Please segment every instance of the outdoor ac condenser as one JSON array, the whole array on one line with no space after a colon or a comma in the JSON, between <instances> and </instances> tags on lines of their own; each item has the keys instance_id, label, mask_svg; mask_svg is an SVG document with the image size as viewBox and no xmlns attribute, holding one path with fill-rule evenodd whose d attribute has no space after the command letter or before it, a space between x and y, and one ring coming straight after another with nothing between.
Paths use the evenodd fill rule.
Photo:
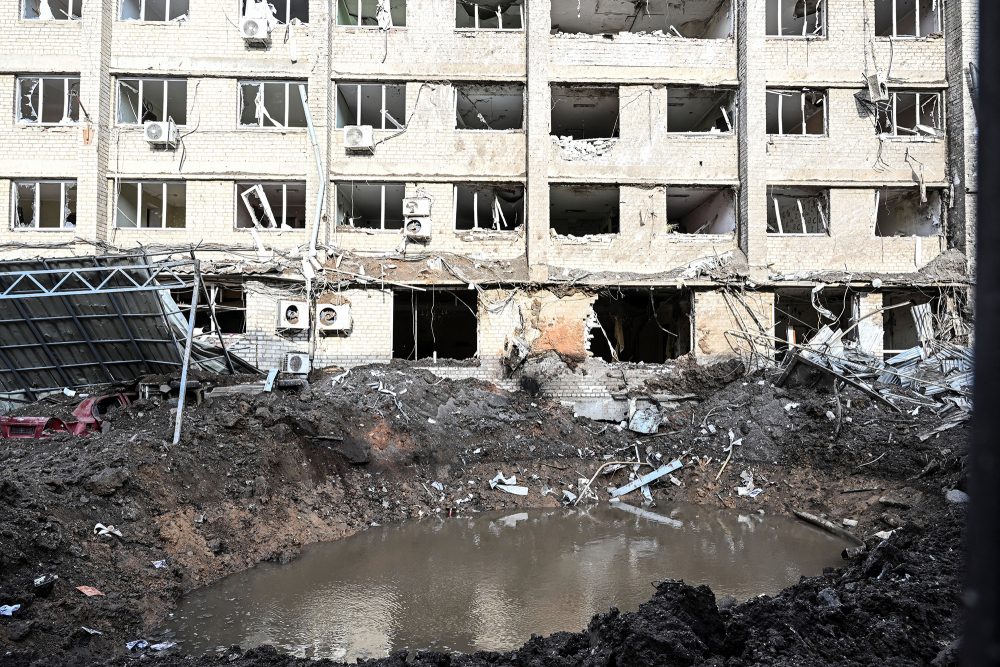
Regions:
<instances>
[{"instance_id":1,"label":"outdoor ac condenser","mask_svg":"<svg viewBox=\"0 0 1000 667\"><path fill-rule=\"evenodd\" d=\"M344 148L349 151L366 150L371 150L374 146L373 127L369 125L353 125L344 127L343 136L343 140Z\"/></svg>"},{"instance_id":2,"label":"outdoor ac condenser","mask_svg":"<svg viewBox=\"0 0 1000 667\"><path fill-rule=\"evenodd\" d=\"M287 353L283 365L283 372L298 374L307 374L311 369L310 359L308 353Z\"/></svg>"},{"instance_id":3,"label":"outdoor ac condenser","mask_svg":"<svg viewBox=\"0 0 1000 667\"><path fill-rule=\"evenodd\" d=\"M153 145L157 145L176 146L178 141L178 132L177 127L171 120L165 121L149 121L144 123L144 137L147 142Z\"/></svg>"},{"instance_id":4,"label":"outdoor ac condenser","mask_svg":"<svg viewBox=\"0 0 1000 667\"><path fill-rule=\"evenodd\" d=\"M405 237L411 239L430 239L431 235L431 218L422 217L420 218L406 218L404 224L403 232Z\"/></svg>"},{"instance_id":5,"label":"outdoor ac condenser","mask_svg":"<svg viewBox=\"0 0 1000 667\"><path fill-rule=\"evenodd\" d=\"M322 304L317 307L317 327L320 332L328 333L347 332L352 328L352 323L351 307L347 305Z\"/></svg>"},{"instance_id":6,"label":"outdoor ac condenser","mask_svg":"<svg viewBox=\"0 0 1000 667\"><path fill-rule=\"evenodd\" d=\"M305 301L281 300L279 303L277 328L288 330L303 330L308 329L309 323L308 305Z\"/></svg>"}]
</instances>

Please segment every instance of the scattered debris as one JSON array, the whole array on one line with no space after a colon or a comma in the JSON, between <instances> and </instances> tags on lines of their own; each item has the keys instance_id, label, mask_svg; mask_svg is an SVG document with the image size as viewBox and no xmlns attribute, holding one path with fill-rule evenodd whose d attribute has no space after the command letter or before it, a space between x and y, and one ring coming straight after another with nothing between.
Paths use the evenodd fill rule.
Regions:
<instances>
[{"instance_id":1,"label":"scattered debris","mask_svg":"<svg viewBox=\"0 0 1000 667\"><path fill-rule=\"evenodd\" d=\"M12 605L0 605L0 616L7 616L9 617L20 610L21 606L20 604L16 604Z\"/></svg>"},{"instance_id":2,"label":"scattered debris","mask_svg":"<svg viewBox=\"0 0 1000 667\"><path fill-rule=\"evenodd\" d=\"M93 534L100 536L113 535L122 538L122 533L112 525L105 526L103 523L97 523L94 527Z\"/></svg>"},{"instance_id":3,"label":"scattered debris","mask_svg":"<svg viewBox=\"0 0 1000 667\"><path fill-rule=\"evenodd\" d=\"M611 490L611 498L618 498L634 491L676 470L680 469L683 465L680 460L675 460L670 463L659 468L621 487Z\"/></svg>"},{"instance_id":4,"label":"scattered debris","mask_svg":"<svg viewBox=\"0 0 1000 667\"><path fill-rule=\"evenodd\" d=\"M646 434L653 434L658 431L662 418L659 411L653 407L636 410L630 418L628 426L629 430L637 433Z\"/></svg>"},{"instance_id":5,"label":"scattered debris","mask_svg":"<svg viewBox=\"0 0 1000 667\"><path fill-rule=\"evenodd\" d=\"M968 503L970 499L969 495L958 489L951 489L946 494L947 501L954 504L961 504Z\"/></svg>"},{"instance_id":6,"label":"scattered debris","mask_svg":"<svg viewBox=\"0 0 1000 667\"><path fill-rule=\"evenodd\" d=\"M103 635L103 632L86 626L81 626L81 629L85 632L90 635Z\"/></svg>"},{"instance_id":7,"label":"scattered debris","mask_svg":"<svg viewBox=\"0 0 1000 667\"><path fill-rule=\"evenodd\" d=\"M166 559L161 560L152 561L152 566L156 569L163 569L167 568L168 564Z\"/></svg>"},{"instance_id":8,"label":"scattered debris","mask_svg":"<svg viewBox=\"0 0 1000 667\"><path fill-rule=\"evenodd\" d=\"M528 494L528 488L524 486L520 486L516 485L516 476L505 477L499 470L497 474L490 482L491 489L498 489L514 495L525 496Z\"/></svg>"},{"instance_id":9,"label":"scattered debris","mask_svg":"<svg viewBox=\"0 0 1000 667\"><path fill-rule=\"evenodd\" d=\"M435 481L431 483L431 487L442 493L444 492L444 487L442 483L438 481Z\"/></svg>"},{"instance_id":10,"label":"scattered debris","mask_svg":"<svg viewBox=\"0 0 1000 667\"><path fill-rule=\"evenodd\" d=\"M76 589L88 597L99 596L104 596L105 594L99 590L93 587L85 585L76 587Z\"/></svg>"},{"instance_id":11,"label":"scattered debris","mask_svg":"<svg viewBox=\"0 0 1000 667\"><path fill-rule=\"evenodd\" d=\"M797 510L793 510L794 515L806 522L823 529L843 539L860 544L864 544L862 540L849 531L836 525L829 521L809 513Z\"/></svg>"}]
</instances>

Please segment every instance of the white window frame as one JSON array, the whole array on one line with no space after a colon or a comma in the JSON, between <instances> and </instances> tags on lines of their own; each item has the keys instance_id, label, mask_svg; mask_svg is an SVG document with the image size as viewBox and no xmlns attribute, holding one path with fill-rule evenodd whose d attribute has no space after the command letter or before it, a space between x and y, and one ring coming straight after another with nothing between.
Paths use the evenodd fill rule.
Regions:
<instances>
[{"instance_id":1,"label":"white window frame","mask_svg":"<svg viewBox=\"0 0 1000 667\"><path fill-rule=\"evenodd\" d=\"M793 0L774 0L778 3L777 20L777 34L766 34L766 38L771 39L827 39L827 13L825 4L826 0L817 0L816 5L816 13L820 14L822 21L822 29L818 32L808 32L808 26L809 22L804 17L802 33L799 35L789 34L787 35L783 33L782 13L782 3L789 2Z\"/></svg>"},{"instance_id":2,"label":"white window frame","mask_svg":"<svg viewBox=\"0 0 1000 667\"><path fill-rule=\"evenodd\" d=\"M82 19L82 0L68 0L68 9L73 18L69 17L58 18L53 14L52 18L34 17L29 17L25 16L29 0L22 0L22 7L20 16L21 20L30 21L68 20L73 21ZM48 4L48 0L41 0L40 5L51 8ZM78 8L80 9L79 14L74 10Z\"/></svg>"},{"instance_id":3,"label":"white window frame","mask_svg":"<svg viewBox=\"0 0 1000 667\"><path fill-rule=\"evenodd\" d=\"M914 23L914 35L899 35L898 16L898 0L890 0L892 3L892 35L888 36L877 36L883 39L925 39L929 35L923 35L919 34L921 25L920 0L915 0ZM937 31L928 34L943 34L944 30L942 12L942 6L945 0L937 0L936 4L937 24Z\"/></svg>"},{"instance_id":4,"label":"white window frame","mask_svg":"<svg viewBox=\"0 0 1000 667\"><path fill-rule=\"evenodd\" d=\"M891 132L881 135L899 138L944 139L945 127L945 97L941 91L902 90L890 91L890 98L885 107L890 115L891 125ZM939 134L934 136L910 132L899 134L898 117L898 95L915 95L916 120L920 121L920 110L922 97L937 97L938 126L933 127Z\"/></svg>"},{"instance_id":5,"label":"white window frame","mask_svg":"<svg viewBox=\"0 0 1000 667\"><path fill-rule=\"evenodd\" d=\"M79 117L75 120L70 118L72 96L70 92L72 83L76 81L78 98L81 76L22 75L17 77L15 86L16 96L15 113L17 123L21 125L42 126L62 126L79 124ZM63 80L63 107L64 113L62 120L55 122L42 122L42 111L44 107L44 87L43 82L47 80ZM32 121L21 116L22 98L22 81L37 80L38 102L36 110L38 120Z\"/></svg>"},{"instance_id":6,"label":"white window frame","mask_svg":"<svg viewBox=\"0 0 1000 667\"><path fill-rule=\"evenodd\" d=\"M170 23L178 21L181 16L187 16L188 12L172 19L170 18L171 12L171 6L172 0L162 0L165 4L164 9L164 14L165 18L161 20L150 19L146 18L146 7L148 0L138 0L140 4L139 19L133 19L123 17L124 12L125 0L120 0L119 5L118 20L131 23L145 22L148 23ZM190 13L190 1L188 11Z\"/></svg>"},{"instance_id":7,"label":"white window frame","mask_svg":"<svg viewBox=\"0 0 1000 667\"><path fill-rule=\"evenodd\" d=\"M475 26L462 28L456 26L455 30L462 31L479 31L498 32L502 31L511 32L518 32L524 30L524 3L517 5L521 19L521 23L520 27L514 28L504 28L502 14L499 10L499 3L497 3L497 8L498 28L493 28L481 27L479 24L479 2L469 3L474 5L474 10L473 14ZM557 3L560 0L552 0ZM491 5L494 3L482 3Z\"/></svg>"},{"instance_id":8,"label":"white window frame","mask_svg":"<svg viewBox=\"0 0 1000 667\"><path fill-rule=\"evenodd\" d=\"M778 96L778 109L777 113L778 127L778 134L769 134L769 136L787 136L792 137L797 136L814 137L829 136L828 90L819 89L803 89L799 90L793 89L768 88L766 94ZM801 132L797 134L785 133L783 125L783 109L785 98L790 94L798 94L800 98L800 105L802 117ZM807 119L805 115L805 98L807 93L820 93L823 111L823 131L819 133L807 133Z\"/></svg>"},{"instance_id":9,"label":"white window frame","mask_svg":"<svg viewBox=\"0 0 1000 667\"><path fill-rule=\"evenodd\" d=\"M142 116L142 105L146 83L162 83L164 103L166 107L169 93L169 83L181 81L185 86L185 107L187 103L186 89L187 85L187 79L181 78L137 77L130 77L126 76L117 78L116 92L117 96L115 111L116 125L134 127L143 125ZM122 121L118 115L122 100L121 87L125 81L134 81L137 80L139 85L138 89L139 105L136 115L137 121L133 123ZM173 122L179 127L185 127L187 119L187 109L185 109L185 123ZM169 120L165 118L159 120L164 121Z\"/></svg>"},{"instance_id":10,"label":"white window frame","mask_svg":"<svg viewBox=\"0 0 1000 667\"><path fill-rule=\"evenodd\" d=\"M308 81L302 80L239 79L237 83L238 102L237 109L237 128L245 129L279 130L283 131L304 129L308 125L290 127L288 123L290 111L290 101L299 99L298 85L306 85L306 96L308 101ZM266 85L284 84L284 108L285 114L279 126L266 126L262 123L265 117L263 99L263 88ZM257 105L257 120L256 124L247 125L242 123L243 109L245 102L245 98L243 94L243 88L250 85L260 86L261 104ZM308 109L303 109L304 114L309 114Z\"/></svg>"},{"instance_id":11,"label":"white window frame","mask_svg":"<svg viewBox=\"0 0 1000 667\"><path fill-rule=\"evenodd\" d=\"M496 183L470 182L453 185L453 230L459 233L486 231L494 233L508 233L517 232L519 227L505 228L495 228L491 219L484 227L479 222L478 199L481 189L501 187L505 185L516 185L522 187L521 216L521 228L524 224L524 211L526 191L522 183ZM473 227L469 229L458 229L458 195L460 186L471 186L475 189L473 193ZM497 206L498 196L494 193L494 206ZM503 216L502 209L500 215Z\"/></svg>"},{"instance_id":12,"label":"white window frame","mask_svg":"<svg viewBox=\"0 0 1000 667\"><path fill-rule=\"evenodd\" d=\"M405 184L400 182L362 183L365 185L380 187L380 227L357 227L352 224L339 225L339 198L337 195L337 187L343 185L349 185L353 188L356 181L336 181L334 184L335 226L364 231L383 232L400 233L401 229L385 228L386 216L386 186L404 186L404 198L406 197Z\"/></svg>"},{"instance_id":13,"label":"white window frame","mask_svg":"<svg viewBox=\"0 0 1000 667\"><path fill-rule=\"evenodd\" d=\"M250 227L238 227L238 214L234 220L234 229L241 230L258 229L266 231L287 231L304 232L305 228L301 229L285 225L285 221L288 216L288 187L301 187L305 194L307 185L305 181L241 181L235 183L236 207L243 206L250 212L252 220L255 216L248 202L248 196L251 191L264 186L282 186L282 200L280 216L276 216L266 197L260 194L258 195L264 204L266 211L270 220Z\"/></svg>"},{"instance_id":14,"label":"white window frame","mask_svg":"<svg viewBox=\"0 0 1000 667\"><path fill-rule=\"evenodd\" d=\"M119 180L114 190L114 229L131 230L154 230L158 231L187 229L186 182L173 180L169 181L147 180ZM142 226L139 214L142 210L142 199L144 186L155 185L160 184L161 190L161 199L163 203L162 220L162 226L158 227ZM183 185L185 194L185 218L183 227L167 227L166 210L168 205L167 192L168 185ZM118 202L120 195L120 189L123 184L133 184L137 185L136 209L133 213L136 226L132 227L119 227L118 222Z\"/></svg>"},{"instance_id":15,"label":"white window frame","mask_svg":"<svg viewBox=\"0 0 1000 667\"><path fill-rule=\"evenodd\" d=\"M341 23L339 21L340 12L337 6L339 3L335 2L334 7L336 18L335 25L339 27L352 28L358 28L372 30L378 30L383 29L377 23L368 25L362 24L362 0L356 0L357 15L357 22L349 24ZM392 22L391 29L404 28L407 26L405 25L398 26ZM391 20L391 0L385 0L388 6ZM341 0L346 4L355 0Z\"/></svg>"},{"instance_id":16,"label":"white window frame","mask_svg":"<svg viewBox=\"0 0 1000 667\"><path fill-rule=\"evenodd\" d=\"M279 25L288 25L291 21L291 1L289 0L286 4L285 17L276 16L274 19ZM237 16L243 16L245 5L248 0L237 0ZM301 25L308 25L309 21L302 21L299 19ZM308 9L308 0L304 0L307 2L307 11ZM147 0L141 0L144 2Z\"/></svg>"},{"instance_id":17,"label":"white window frame","mask_svg":"<svg viewBox=\"0 0 1000 667\"><path fill-rule=\"evenodd\" d=\"M343 126L354 125L361 125L362 112L361 107L361 85L381 85L381 105L379 113L382 122L381 127L373 127L377 130L398 130L405 129L404 125L387 112L387 86L398 86L403 88L404 104L404 111L405 107L406 83L355 82L336 83L335 90L335 100L342 87L355 87L355 102L356 112L354 122L350 123L345 122ZM387 127L387 118L396 127ZM335 124L340 124L337 118Z\"/></svg>"},{"instance_id":18,"label":"white window frame","mask_svg":"<svg viewBox=\"0 0 1000 667\"><path fill-rule=\"evenodd\" d=\"M38 179L36 180L12 180L12 193L10 227L13 232L28 231L53 232L72 230L77 226L67 227L64 215L62 224L58 227L40 227L41 184L60 184L60 210L65 212L67 199L67 187L77 188L77 179ZM24 186L34 186L34 198L32 212L33 218L30 225L17 225L17 206L19 189Z\"/></svg>"}]
</instances>

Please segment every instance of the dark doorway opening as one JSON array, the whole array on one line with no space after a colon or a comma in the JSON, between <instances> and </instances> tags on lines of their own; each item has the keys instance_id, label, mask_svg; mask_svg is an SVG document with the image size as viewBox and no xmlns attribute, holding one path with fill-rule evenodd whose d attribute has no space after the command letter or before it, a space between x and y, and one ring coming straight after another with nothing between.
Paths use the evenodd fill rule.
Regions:
<instances>
[{"instance_id":1,"label":"dark doorway opening","mask_svg":"<svg viewBox=\"0 0 1000 667\"><path fill-rule=\"evenodd\" d=\"M691 349L691 299L687 291L631 289L601 293L593 307L599 326L592 327L590 349L593 355L606 361L661 363L687 354Z\"/></svg>"},{"instance_id":2,"label":"dark doorway opening","mask_svg":"<svg viewBox=\"0 0 1000 667\"><path fill-rule=\"evenodd\" d=\"M394 293L393 358L412 360L432 358L455 359L461 360L474 358L478 351L478 292L474 290L448 290L432 289L424 292L408 291L398 291Z\"/></svg>"}]
</instances>

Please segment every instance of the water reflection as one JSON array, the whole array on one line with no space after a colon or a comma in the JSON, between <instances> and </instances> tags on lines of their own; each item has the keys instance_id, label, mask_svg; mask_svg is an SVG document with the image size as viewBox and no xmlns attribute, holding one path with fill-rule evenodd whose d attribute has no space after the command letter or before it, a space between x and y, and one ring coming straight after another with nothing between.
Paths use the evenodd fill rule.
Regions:
<instances>
[{"instance_id":1,"label":"water reflection","mask_svg":"<svg viewBox=\"0 0 1000 667\"><path fill-rule=\"evenodd\" d=\"M715 511L695 506L678 506L651 512L641 508L611 505L578 510L533 511L419 522L373 529L343 541L311 547L299 560L284 566L267 564L228 578L183 600L170 625L189 652L204 652L236 643L248 647L269 643L300 656L345 659L382 656L398 648L470 651L507 649L523 643L531 634L583 629L593 615L614 606L632 610L652 595L651 581L677 577L692 584L709 583L718 595L730 594L740 598L777 591L799 578L838 563L841 542L791 519Z\"/></svg>"}]
</instances>

